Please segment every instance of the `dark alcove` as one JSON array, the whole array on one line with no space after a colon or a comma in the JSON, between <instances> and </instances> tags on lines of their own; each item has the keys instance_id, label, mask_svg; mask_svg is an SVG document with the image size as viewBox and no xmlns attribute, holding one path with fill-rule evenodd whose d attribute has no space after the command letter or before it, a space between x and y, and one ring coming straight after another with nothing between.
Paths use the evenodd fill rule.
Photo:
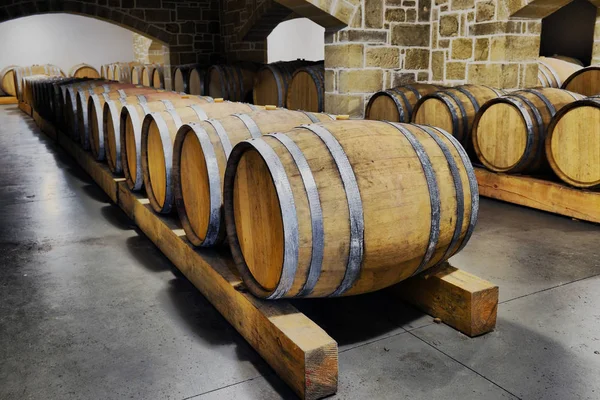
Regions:
<instances>
[{"instance_id":1,"label":"dark alcove","mask_svg":"<svg viewBox=\"0 0 600 400\"><path fill-rule=\"evenodd\" d=\"M542 25L540 49L540 56L545 56L549 57L555 55L567 56L580 60L585 66L590 65L592 57L593 40L596 17L597 7L585 0L575 0L542 20Z\"/></svg>"}]
</instances>

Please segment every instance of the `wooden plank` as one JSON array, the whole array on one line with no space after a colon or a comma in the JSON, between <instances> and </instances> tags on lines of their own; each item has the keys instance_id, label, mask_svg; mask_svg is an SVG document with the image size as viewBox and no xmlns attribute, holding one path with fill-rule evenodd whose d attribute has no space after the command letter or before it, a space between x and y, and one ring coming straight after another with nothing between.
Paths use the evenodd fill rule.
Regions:
<instances>
[{"instance_id":1,"label":"wooden plank","mask_svg":"<svg viewBox=\"0 0 600 400\"><path fill-rule=\"evenodd\" d=\"M16 97L10 96L3 96L1 97L0 98L0 105L17 104L19 103Z\"/></svg>"},{"instance_id":2,"label":"wooden plank","mask_svg":"<svg viewBox=\"0 0 600 400\"><path fill-rule=\"evenodd\" d=\"M23 102L19 102L18 104L19 109L20 109L27 114L27 115L32 116L32 108L28 104Z\"/></svg>"},{"instance_id":3,"label":"wooden plank","mask_svg":"<svg viewBox=\"0 0 600 400\"><path fill-rule=\"evenodd\" d=\"M446 324L471 337L478 336L492 331L496 325L499 288L491 283L445 263L440 269L430 275L420 275L405 281L395 286L394 291L405 300L431 315L440 319Z\"/></svg>"},{"instance_id":4,"label":"wooden plank","mask_svg":"<svg viewBox=\"0 0 600 400\"><path fill-rule=\"evenodd\" d=\"M337 343L320 327L286 301L262 301L246 292L240 278L238 277L230 254L196 250L185 238L185 234L178 221L171 218L159 216L152 211L148 200L131 192L122 178L114 178L106 166L95 161L91 155L83 150L66 135L59 133L59 143L129 216L135 221L138 226L155 244L200 291L300 397L306 399L317 399L334 394L337 390L338 372L338 358Z\"/></svg>"},{"instance_id":5,"label":"wooden plank","mask_svg":"<svg viewBox=\"0 0 600 400\"><path fill-rule=\"evenodd\" d=\"M589 191L573 188L566 185L525 176L501 174L496 173L480 168L474 168L479 186L480 195L570 217L586 221L600 223L600 192Z\"/></svg>"}]
</instances>

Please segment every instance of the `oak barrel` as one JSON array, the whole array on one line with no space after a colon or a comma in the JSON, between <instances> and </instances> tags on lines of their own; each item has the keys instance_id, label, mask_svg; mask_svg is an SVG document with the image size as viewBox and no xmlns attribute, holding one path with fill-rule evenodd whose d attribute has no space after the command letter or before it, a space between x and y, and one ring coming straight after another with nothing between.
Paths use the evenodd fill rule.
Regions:
<instances>
[{"instance_id":1,"label":"oak barrel","mask_svg":"<svg viewBox=\"0 0 600 400\"><path fill-rule=\"evenodd\" d=\"M214 98L222 98L226 100L237 101L252 101L252 93L256 68L255 64L249 63L237 63L232 65L213 65L207 70L205 86L207 90L206 94Z\"/></svg>"},{"instance_id":2,"label":"oak barrel","mask_svg":"<svg viewBox=\"0 0 600 400\"><path fill-rule=\"evenodd\" d=\"M0 89L8 95L12 96L16 96L15 77L15 68L19 67L15 65L11 65L6 67L0 71Z\"/></svg>"},{"instance_id":3,"label":"oak barrel","mask_svg":"<svg viewBox=\"0 0 600 400\"><path fill-rule=\"evenodd\" d=\"M130 71L131 79L131 83L134 84L142 84L143 82L142 83L143 70L144 66L140 65L135 65L131 67L131 73Z\"/></svg>"},{"instance_id":4,"label":"oak barrel","mask_svg":"<svg viewBox=\"0 0 600 400\"><path fill-rule=\"evenodd\" d=\"M122 83L132 83L131 78L131 67L133 63L115 63L113 66L114 81L115 80Z\"/></svg>"},{"instance_id":5,"label":"oak barrel","mask_svg":"<svg viewBox=\"0 0 600 400\"><path fill-rule=\"evenodd\" d=\"M90 145L88 104L91 96L96 94L107 93L136 87L132 84L112 82L101 86L97 86L86 89L81 89L77 92L76 99L76 110L77 132L79 136L78 140L83 149L88 150L90 149Z\"/></svg>"},{"instance_id":6,"label":"oak barrel","mask_svg":"<svg viewBox=\"0 0 600 400\"><path fill-rule=\"evenodd\" d=\"M155 69L159 67L159 65L157 64L145 64L142 70L142 85L150 87L153 87L154 71Z\"/></svg>"},{"instance_id":7,"label":"oak barrel","mask_svg":"<svg viewBox=\"0 0 600 400\"><path fill-rule=\"evenodd\" d=\"M558 111L550 123L545 144L545 153L550 166L559 178L570 185L581 188L596 189L600 188L600 97L596 96L579 100L566 105Z\"/></svg>"},{"instance_id":8,"label":"oak barrel","mask_svg":"<svg viewBox=\"0 0 600 400\"><path fill-rule=\"evenodd\" d=\"M153 70L152 75L152 84L151 86L157 89L163 89L165 88L165 84L163 67L162 66L158 66Z\"/></svg>"},{"instance_id":9,"label":"oak barrel","mask_svg":"<svg viewBox=\"0 0 600 400\"><path fill-rule=\"evenodd\" d=\"M579 65L560 59L549 57L540 57L538 60L538 86L545 87L560 88L567 79L574 73L583 68Z\"/></svg>"},{"instance_id":10,"label":"oak barrel","mask_svg":"<svg viewBox=\"0 0 600 400\"><path fill-rule=\"evenodd\" d=\"M120 117L119 131L121 165L126 182L131 190L137 191L141 189L143 185L143 179L141 157L142 125L146 115L151 113L190 106L196 104L203 104L207 103L206 98L195 96L181 96L181 98L165 99L157 101L128 104L122 107Z\"/></svg>"},{"instance_id":11,"label":"oak barrel","mask_svg":"<svg viewBox=\"0 0 600 400\"><path fill-rule=\"evenodd\" d=\"M255 296L272 299L294 297L324 297L353 295L380 290L440 264L463 248L472 234L478 215L478 188L473 169L464 149L454 137L438 128L378 121L354 120L305 125L282 134L273 134L238 143L230 154L224 180L224 210L228 239L235 262L245 284Z\"/></svg>"},{"instance_id":12,"label":"oak barrel","mask_svg":"<svg viewBox=\"0 0 600 400\"><path fill-rule=\"evenodd\" d=\"M170 213L173 206L173 195L172 158L173 144L178 130L184 123L198 122L213 118L218 119L235 113L246 113L256 110L258 106L245 103L231 102L220 102L222 103L206 104L172 109L161 112L156 112L146 115L142 124L141 141L141 157L143 181L150 204L157 213Z\"/></svg>"},{"instance_id":13,"label":"oak barrel","mask_svg":"<svg viewBox=\"0 0 600 400\"><path fill-rule=\"evenodd\" d=\"M410 122L412 117L413 111L416 104L422 97L427 95L444 89L443 87L435 85L419 83L414 83L389 89L375 93L370 99L366 107L365 115L365 119L374 120L380 120L394 122Z\"/></svg>"},{"instance_id":14,"label":"oak barrel","mask_svg":"<svg viewBox=\"0 0 600 400\"><path fill-rule=\"evenodd\" d=\"M69 77L82 78L98 78L101 76L96 69L92 66L88 64L82 63L83 64L78 64L72 67L69 73Z\"/></svg>"},{"instance_id":15,"label":"oak barrel","mask_svg":"<svg viewBox=\"0 0 600 400\"><path fill-rule=\"evenodd\" d=\"M587 96L594 96L600 94L600 65L593 65L576 71L567 78L561 88Z\"/></svg>"},{"instance_id":16,"label":"oak barrel","mask_svg":"<svg viewBox=\"0 0 600 400\"><path fill-rule=\"evenodd\" d=\"M193 95L206 95L205 79L206 81L206 71L198 66L190 70L189 74L188 83L189 93Z\"/></svg>"},{"instance_id":17,"label":"oak barrel","mask_svg":"<svg viewBox=\"0 0 600 400\"><path fill-rule=\"evenodd\" d=\"M79 141L77 113L77 95L79 90L84 89L88 89L100 85L105 85L107 81L99 80L97 81L86 81L73 84L65 85L64 92L63 119L65 130L74 141Z\"/></svg>"},{"instance_id":18,"label":"oak barrel","mask_svg":"<svg viewBox=\"0 0 600 400\"><path fill-rule=\"evenodd\" d=\"M113 100L106 101L103 111L103 131L105 142L106 159L109 168L114 174L122 174L121 157L121 143L120 136L121 110L127 105L132 105L142 103L148 103L165 99L185 99L186 97L182 96L178 93L158 90L141 95L129 96ZM208 97L201 97L195 101L207 103L213 102L213 99Z\"/></svg>"},{"instance_id":19,"label":"oak barrel","mask_svg":"<svg viewBox=\"0 0 600 400\"><path fill-rule=\"evenodd\" d=\"M291 82L289 83L288 92L286 98L286 104L289 109L298 110L302 110L312 112L322 112L324 109L325 85L324 65L321 63L300 68L294 72Z\"/></svg>"},{"instance_id":20,"label":"oak barrel","mask_svg":"<svg viewBox=\"0 0 600 400\"><path fill-rule=\"evenodd\" d=\"M178 130L173 147L173 177L175 204L181 221L189 241L196 246L209 247L221 244L225 236L225 228L222 218L222 184L228 156L233 146L242 141L260 136L265 133L285 131L304 124L331 121L334 117L326 114L276 109L269 109L257 111L243 115L234 115L215 120L191 124L185 124Z\"/></svg>"},{"instance_id":21,"label":"oak barrel","mask_svg":"<svg viewBox=\"0 0 600 400\"><path fill-rule=\"evenodd\" d=\"M177 92L182 92L197 95L202 95L204 91L203 89L204 73L198 64L188 64L176 67L173 76L173 90ZM191 93L191 81L193 79L194 93Z\"/></svg>"},{"instance_id":22,"label":"oak barrel","mask_svg":"<svg viewBox=\"0 0 600 400\"><path fill-rule=\"evenodd\" d=\"M544 152L546 130L552 118L559 109L568 104L584 97L562 89L550 88L538 88L513 92L505 96L491 100L482 107L475 120L473 127L473 146L478 157L485 167L495 172L514 173L524 172L529 173L544 172L548 166Z\"/></svg>"},{"instance_id":23,"label":"oak barrel","mask_svg":"<svg viewBox=\"0 0 600 400\"><path fill-rule=\"evenodd\" d=\"M302 67L314 64L315 63L303 60L276 62L262 66L256 73L254 80L253 97L254 104L261 105L273 105L279 107L285 107L289 84L295 71Z\"/></svg>"},{"instance_id":24,"label":"oak barrel","mask_svg":"<svg viewBox=\"0 0 600 400\"><path fill-rule=\"evenodd\" d=\"M105 159L105 141L106 134L105 130L104 107L107 102L133 96L138 96L149 95L156 92L155 88L150 88L139 85L138 86L120 89L106 93L95 94L91 96L88 101L88 109L87 113L88 119L88 134L90 145L90 149L95 159L101 161ZM169 96L162 92L160 97L168 98Z\"/></svg>"},{"instance_id":25,"label":"oak barrel","mask_svg":"<svg viewBox=\"0 0 600 400\"><path fill-rule=\"evenodd\" d=\"M470 137L473 121L481 106L489 100L499 97L505 93L501 90L481 85L463 85L429 94L421 98L414 107L412 122L419 124L430 125L438 127L450 133L455 137L466 147L470 145L471 141Z\"/></svg>"}]
</instances>

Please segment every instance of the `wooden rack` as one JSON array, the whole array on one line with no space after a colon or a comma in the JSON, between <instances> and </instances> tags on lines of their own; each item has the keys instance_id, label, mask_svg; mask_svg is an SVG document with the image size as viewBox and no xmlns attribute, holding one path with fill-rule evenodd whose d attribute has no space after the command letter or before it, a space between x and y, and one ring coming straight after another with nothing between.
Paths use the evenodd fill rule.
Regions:
<instances>
[{"instance_id":1,"label":"wooden rack","mask_svg":"<svg viewBox=\"0 0 600 400\"><path fill-rule=\"evenodd\" d=\"M520 175L510 175L492 172L482 168L474 168L479 186L480 195L541 210L595 223L600 223L600 192L584 190L570 187L564 184Z\"/></svg>"},{"instance_id":2,"label":"wooden rack","mask_svg":"<svg viewBox=\"0 0 600 400\"><path fill-rule=\"evenodd\" d=\"M94 160L91 154L84 151L66 135L59 131L33 111L33 116L42 131L59 143L107 194L114 203L120 206L145 234L196 287L302 399L317 399L334 394L337 390L338 376L338 344L318 325L286 301L267 301L259 299L247 292L237 273L231 257L228 253L195 249L187 240L178 219L155 214L151 209L148 200L130 191L122 178L115 178L106 166ZM495 328L498 299L498 287L486 281L446 264L429 276L419 276L397 285L393 292L403 299L469 336L477 336L491 331Z\"/></svg>"}]
</instances>

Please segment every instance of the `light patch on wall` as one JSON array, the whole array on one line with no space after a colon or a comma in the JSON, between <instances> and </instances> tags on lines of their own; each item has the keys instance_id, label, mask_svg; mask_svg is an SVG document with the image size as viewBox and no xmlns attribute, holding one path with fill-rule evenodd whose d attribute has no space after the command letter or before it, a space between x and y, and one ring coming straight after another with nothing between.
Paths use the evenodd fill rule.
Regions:
<instances>
[{"instance_id":1,"label":"light patch on wall","mask_svg":"<svg viewBox=\"0 0 600 400\"><path fill-rule=\"evenodd\" d=\"M62 13L30 16L0 23L0 36L3 40L2 52L0 50L0 70L6 66L14 64L24 66L35 64L53 64L59 66L66 74L76 64L87 63L99 70L102 64L121 61L130 61L134 60L133 47L133 32L117 25L92 18Z\"/></svg>"},{"instance_id":2,"label":"light patch on wall","mask_svg":"<svg viewBox=\"0 0 600 400\"><path fill-rule=\"evenodd\" d=\"M303 59L316 61L324 59L324 41L325 29L317 24L305 18L301 18L283 22L276 27L267 38L268 52L268 62L287 61L299 59Z\"/></svg>"}]
</instances>

